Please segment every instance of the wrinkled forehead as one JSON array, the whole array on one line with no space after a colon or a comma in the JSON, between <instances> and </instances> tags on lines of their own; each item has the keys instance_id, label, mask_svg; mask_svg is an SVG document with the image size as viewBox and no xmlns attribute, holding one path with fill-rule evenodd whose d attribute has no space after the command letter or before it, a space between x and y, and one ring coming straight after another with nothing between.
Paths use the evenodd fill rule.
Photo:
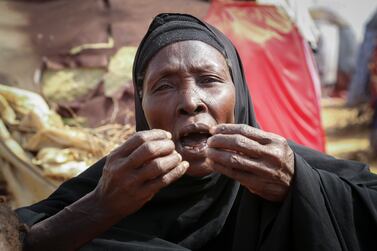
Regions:
<instances>
[{"instance_id":1,"label":"wrinkled forehead","mask_svg":"<svg viewBox=\"0 0 377 251\"><path fill-rule=\"evenodd\" d=\"M148 64L145 72L144 81L152 79L158 75L160 76L169 73L177 73L188 72L192 73L209 72L214 72L221 73L228 76L230 75L229 68L227 61L222 53L212 46L200 41L194 40L187 40L173 43L163 48L154 55Z\"/></svg>"}]
</instances>

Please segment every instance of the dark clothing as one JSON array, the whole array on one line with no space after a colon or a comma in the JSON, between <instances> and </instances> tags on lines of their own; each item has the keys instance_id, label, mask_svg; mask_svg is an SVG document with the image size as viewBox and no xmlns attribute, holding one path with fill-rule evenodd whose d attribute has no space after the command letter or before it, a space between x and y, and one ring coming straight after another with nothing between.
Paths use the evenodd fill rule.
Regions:
<instances>
[{"instance_id":1,"label":"dark clothing","mask_svg":"<svg viewBox=\"0 0 377 251\"><path fill-rule=\"evenodd\" d=\"M377 243L374 237L377 232L377 177L369 172L367 166L356 162L339 160L301 146L291 143L290 145L295 154L295 176L288 197L281 203L272 203L252 194L237 182L226 177L215 173L201 178L184 177L157 193L155 197L137 212L125 218L82 248L84 250L250 250L377 250ZM151 58L153 54L145 54L150 46L156 46L155 53L164 46L178 41L197 39L204 42L214 38L209 44L216 48L226 57L236 90L236 102L235 113L236 123L245 124L257 127L256 119L238 55L231 43L225 36L214 28L188 15L170 14L161 14L154 20L136 55L134 70L134 79L136 87L141 85L144 69L137 64L141 59ZM29 207L17 210L20 217L28 224L33 224L56 213L94 189L101 175L105 159L102 159L79 176L66 182L47 199ZM135 105L137 130L144 130L148 129L141 105L141 98L139 92L135 92ZM183 36L166 35L166 29L179 29ZM150 42L159 40L149 34L163 37L168 43Z\"/></svg>"}]
</instances>

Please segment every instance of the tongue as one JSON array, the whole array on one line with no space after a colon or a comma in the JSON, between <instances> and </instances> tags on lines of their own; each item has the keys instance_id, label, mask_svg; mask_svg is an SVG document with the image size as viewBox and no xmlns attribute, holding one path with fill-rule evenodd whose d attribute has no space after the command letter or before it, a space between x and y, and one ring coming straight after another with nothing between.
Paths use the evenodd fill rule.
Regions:
<instances>
[{"instance_id":1,"label":"tongue","mask_svg":"<svg viewBox=\"0 0 377 251\"><path fill-rule=\"evenodd\" d=\"M201 145L206 143L209 136L210 136L209 134L199 133L192 133L182 138L181 141L183 146L188 146L193 147Z\"/></svg>"}]
</instances>

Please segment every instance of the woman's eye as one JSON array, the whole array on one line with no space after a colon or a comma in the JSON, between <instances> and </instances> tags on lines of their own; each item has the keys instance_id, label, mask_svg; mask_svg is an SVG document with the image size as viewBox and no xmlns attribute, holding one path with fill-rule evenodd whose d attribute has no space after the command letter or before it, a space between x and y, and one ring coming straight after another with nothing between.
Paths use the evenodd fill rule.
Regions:
<instances>
[{"instance_id":1,"label":"woman's eye","mask_svg":"<svg viewBox=\"0 0 377 251\"><path fill-rule=\"evenodd\" d=\"M204 84L209 83L220 82L220 81L217 77L213 76L202 76L201 78L200 76L199 82L202 83L206 83Z\"/></svg>"},{"instance_id":2,"label":"woman's eye","mask_svg":"<svg viewBox=\"0 0 377 251\"><path fill-rule=\"evenodd\" d=\"M160 83L162 84L159 84L155 87L153 91L156 92L167 90L173 87L169 84L165 83Z\"/></svg>"}]
</instances>

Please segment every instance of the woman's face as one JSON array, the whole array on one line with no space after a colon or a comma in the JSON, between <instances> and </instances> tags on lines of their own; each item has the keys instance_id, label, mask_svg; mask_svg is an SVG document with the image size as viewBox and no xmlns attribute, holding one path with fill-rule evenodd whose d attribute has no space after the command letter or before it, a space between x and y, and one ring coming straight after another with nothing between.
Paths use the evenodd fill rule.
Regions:
<instances>
[{"instance_id":1,"label":"woman's face","mask_svg":"<svg viewBox=\"0 0 377 251\"><path fill-rule=\"evenodd\" d=\"M182 41L167 46L160 50L149 62L144 79L142 102L143 109L150 129L158 128L171 132L177 150L190 164L187 174L194 176L203 176L209 174L212 170L210 162L206 159L207 140L210 136L209 128L220 123L234 123L235 91L228 67L222 54L211 46L199 41Z\"/></svg>"}]
</instances>

